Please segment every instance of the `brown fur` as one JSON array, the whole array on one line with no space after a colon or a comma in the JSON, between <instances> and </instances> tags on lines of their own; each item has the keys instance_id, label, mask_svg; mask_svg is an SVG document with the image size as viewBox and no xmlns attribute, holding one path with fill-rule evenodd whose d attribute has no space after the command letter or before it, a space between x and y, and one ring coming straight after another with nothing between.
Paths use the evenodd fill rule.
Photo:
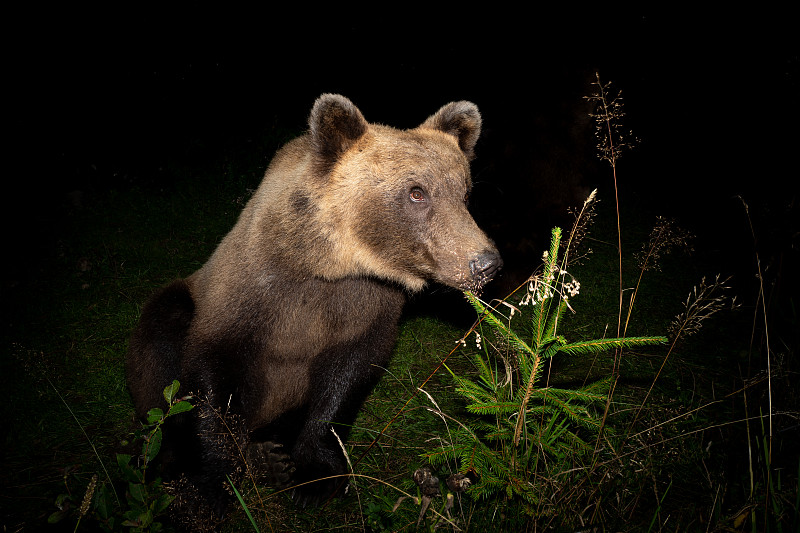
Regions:
<instances>
[{"instance_id":1,"label":"brown fur","mask_svg":"<svg viewBox=\"0 0 800 533\"><path fill-rule=\"evenodd\" d=\"M274 157L261 184L234 226L202 269L159 292L144 309L141 322L132 338L127 363L129 384L139 416L161 403L161 389L177 376L189 389L208 398L212 408L227 405L242 415L253 436L283 442L295 463L298 482L344 471L343 458L329 431L332 421L343 440L359 408L380 377L380 367L387 366L406 292L420 291L429 279L460 289L480 289L502 264L493 244L476 225L464 204L471 187L469 164L480 130L481 117L473 103L450 103L416 129L404 131L367 123L359 110L345 97L324 94L315 104L309 120L310 132L286 145ZM175 444L197 452L197 465L185 459L178 470L190 470L190 480L220 509L218 494L228 463L215 452L212 441L204 436L219 431L211 417L199 414L183 427L164 432ZM304 486L297 494L302 503L318 501L335 488L329 483Z\"/></svg>"}]
</instances>

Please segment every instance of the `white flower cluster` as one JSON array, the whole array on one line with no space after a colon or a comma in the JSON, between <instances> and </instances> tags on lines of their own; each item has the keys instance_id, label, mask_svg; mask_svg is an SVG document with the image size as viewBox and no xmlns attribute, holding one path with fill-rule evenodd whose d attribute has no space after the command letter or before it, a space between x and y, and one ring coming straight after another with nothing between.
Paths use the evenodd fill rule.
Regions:
<instances>
[{"instance_id":1,"label":"white flower cluster","mask_svg":"<svg viewBox=\"0 0 800 533\"><path fill-rule=\"evenodd\" d=\"M536 305L542 301L553 297L557 291L565 301L579 294L581 283L566 271L562 269L556 269L547 273L543 277L538 275L533 275L528 281L528 285L526 293L520 302L520 305ZM556 274L561 279L561 289L557 290L557 285ZM566 282L564 281L568 276L570 281ZM544 253L546 258L547 252Z\"/></svg>"},{"instance_id":2,"label":"white flower cluster","mask_svg":"<svg viewBox=\"0 0 800 533\"><path fill-rule=\"evenodd\" d=\"M573 297L579 294L580 286L580 282L572 277L571 281L563 284L563 288L564 296Z\"/></svg>"},{"instance_id":3,"label":"white flower cluster","mask_svg":"<svg viewBox=\"0 0 800 533\"><path fill-rule=\"evenodd\" d=\"M545 284L541 277L537 275L533 275L529 280L527 290L525 295L520 302L520 306L535 305L547 298L552 297L553 292L549 286Z\"/></svg>"},{"instance_id":4,"label":"white flower cluster","mask_svg":"<svg viewBox=\"0 0 800 533\"><path fill-rule=\"evenodd\" d=\"M477 349L482 349L482 337L478 331L474 331L475 335L475 341ZM461 344L461 346L466 347L467 344L466 339L469 332L465 336L460 339L456 341L456 344Z\"/></svg>"}]
</instances>

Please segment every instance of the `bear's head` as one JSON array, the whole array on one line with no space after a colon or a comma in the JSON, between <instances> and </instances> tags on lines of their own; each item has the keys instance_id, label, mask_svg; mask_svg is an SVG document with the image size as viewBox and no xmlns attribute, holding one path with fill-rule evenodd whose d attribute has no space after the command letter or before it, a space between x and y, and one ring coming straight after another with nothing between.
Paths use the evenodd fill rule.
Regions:
<instances>
[{"instance_id":1,"label":"bear's head","mask_svg":"<svg viewBox=\"0 0 800 533\"><path fill-rule=\"evenodd\" d=\"M401 130L367 122L357 107L348 99L339 95L324 94L315 102L309 118L310 131L291 159L304 152L307 167L292 178L295 188L282 202L294 211L296 224L290 223L286 229L292 233L291 246L308 248L296 256L317 258L311 263L305 262L304 269L313 275L331 279L356 276L368 276L397 282L411 291L418 291L431 279L462 290L479 290L500 268L502 261L493 243L478 227L467 209L467 201L472 185L469 164L481 129L481 118L476 105L464 101L447 104L415 129Z\"/></svg>"}]
</instances>

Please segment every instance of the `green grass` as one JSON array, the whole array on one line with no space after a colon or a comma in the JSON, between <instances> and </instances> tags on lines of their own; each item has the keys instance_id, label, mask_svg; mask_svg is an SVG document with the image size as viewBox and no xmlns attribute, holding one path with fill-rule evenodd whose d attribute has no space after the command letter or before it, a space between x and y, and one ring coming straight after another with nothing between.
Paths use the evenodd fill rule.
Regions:
<instances>
[{"instance_id":1,"label":"green grass","mask_svg":"<svg viewBox=\"0 0 800 533\"><path fill-rule=\"evenodd\" d=\"M10 312L2 338L3 413L2 520L7 531L40 529L54 510L58 494L68 493L78 502L94 473L105 482L104 464L114 478L114 455L132 428L132 406L125 386L123 364L128 337L137 320L143 302L156 287L199 268L233 224L251 189L256 188L271 151L288 136L270 133L261 141L264 151L224 150L198 164L174 160L167 169L176 179L162 186L152 182L116 186L90 192L82 208L68 208L57 230L57 244L44 261L34 266L27 281L5 291L3 298ZM759 419L750 420L749 437L744 417L768 412L763 344L750 342L756 308L754 294L742 294L749 307L719 316L699 333L675 347L616 460L599 466L589 478L564 489L563 497L592 503L580 517L603 530L661 530L712 531L742 518L747 530L789 531L796 524L797 450L789 441L791 416L775 419L785 433L774 432L771 459L764 452L764 430ZM361 411L347 448L357 475L349 497L320 510L298 511L284 494L258 489L266 507L255 506L253 487L237 485L261 531L378 530L413 529L421 509L407 498L394 513L390 511L403 493L418 494L410 476L421 464L420 454L449 433L439 417L429 411L433 400L456 419L465 412L446 371L434 372L465 331L442 318L415 311L403 320L395 356L384 378ZM567 313L562 332L570 340L616 336L618 268L614 203L601 188L601 202L590 243L594 253L569 271L582 282L581 294L572 301L576 314ZM705 264L695 256L676 254L664 258L661 270L645 273L627 335L663 334L700 275L714 276L723 265ZM625 431L642 402L667 351L656 349L624 354L608 424ZM523 530L541 524L504 499L475 501L463 496L455 511L466 530ZM623 287L634 287L639 274L632 254L645 242L654 221L646 210L638 210L622 202ZM797 359L789 336L776 331L774 343L783 359L774 381L773 412L798 413L798 398L791 385L797 379ZM610 375L613 358L605 356L554 362L551 383L567 384ZM449 355L448 366L465 374L473 373L468 346ZM235 512L228 527L233 531L251 531L244 509ZM444 501L439 497L431 506L441 512ZM469 305L455 298L452 305Z\"/></svg>"}]
</instances>

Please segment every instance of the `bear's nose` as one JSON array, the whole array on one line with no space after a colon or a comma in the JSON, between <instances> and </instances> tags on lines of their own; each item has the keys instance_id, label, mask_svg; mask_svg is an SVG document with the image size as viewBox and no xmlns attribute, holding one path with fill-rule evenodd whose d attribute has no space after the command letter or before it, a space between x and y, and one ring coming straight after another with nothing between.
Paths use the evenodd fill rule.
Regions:
<instances>
[{"instance_id":1,"label":"bear's nose","mask_svg":"<svg viewBox=\"0 0 800 533\"><path fill-rule=\"evenodd\" d=\"M493 278L497 272L501 269L503 262L499 254L493 251L488 251L480 254L469 262L470 272L473 278L481 285L487 282Z\"/></svg>"}]
</instances>

